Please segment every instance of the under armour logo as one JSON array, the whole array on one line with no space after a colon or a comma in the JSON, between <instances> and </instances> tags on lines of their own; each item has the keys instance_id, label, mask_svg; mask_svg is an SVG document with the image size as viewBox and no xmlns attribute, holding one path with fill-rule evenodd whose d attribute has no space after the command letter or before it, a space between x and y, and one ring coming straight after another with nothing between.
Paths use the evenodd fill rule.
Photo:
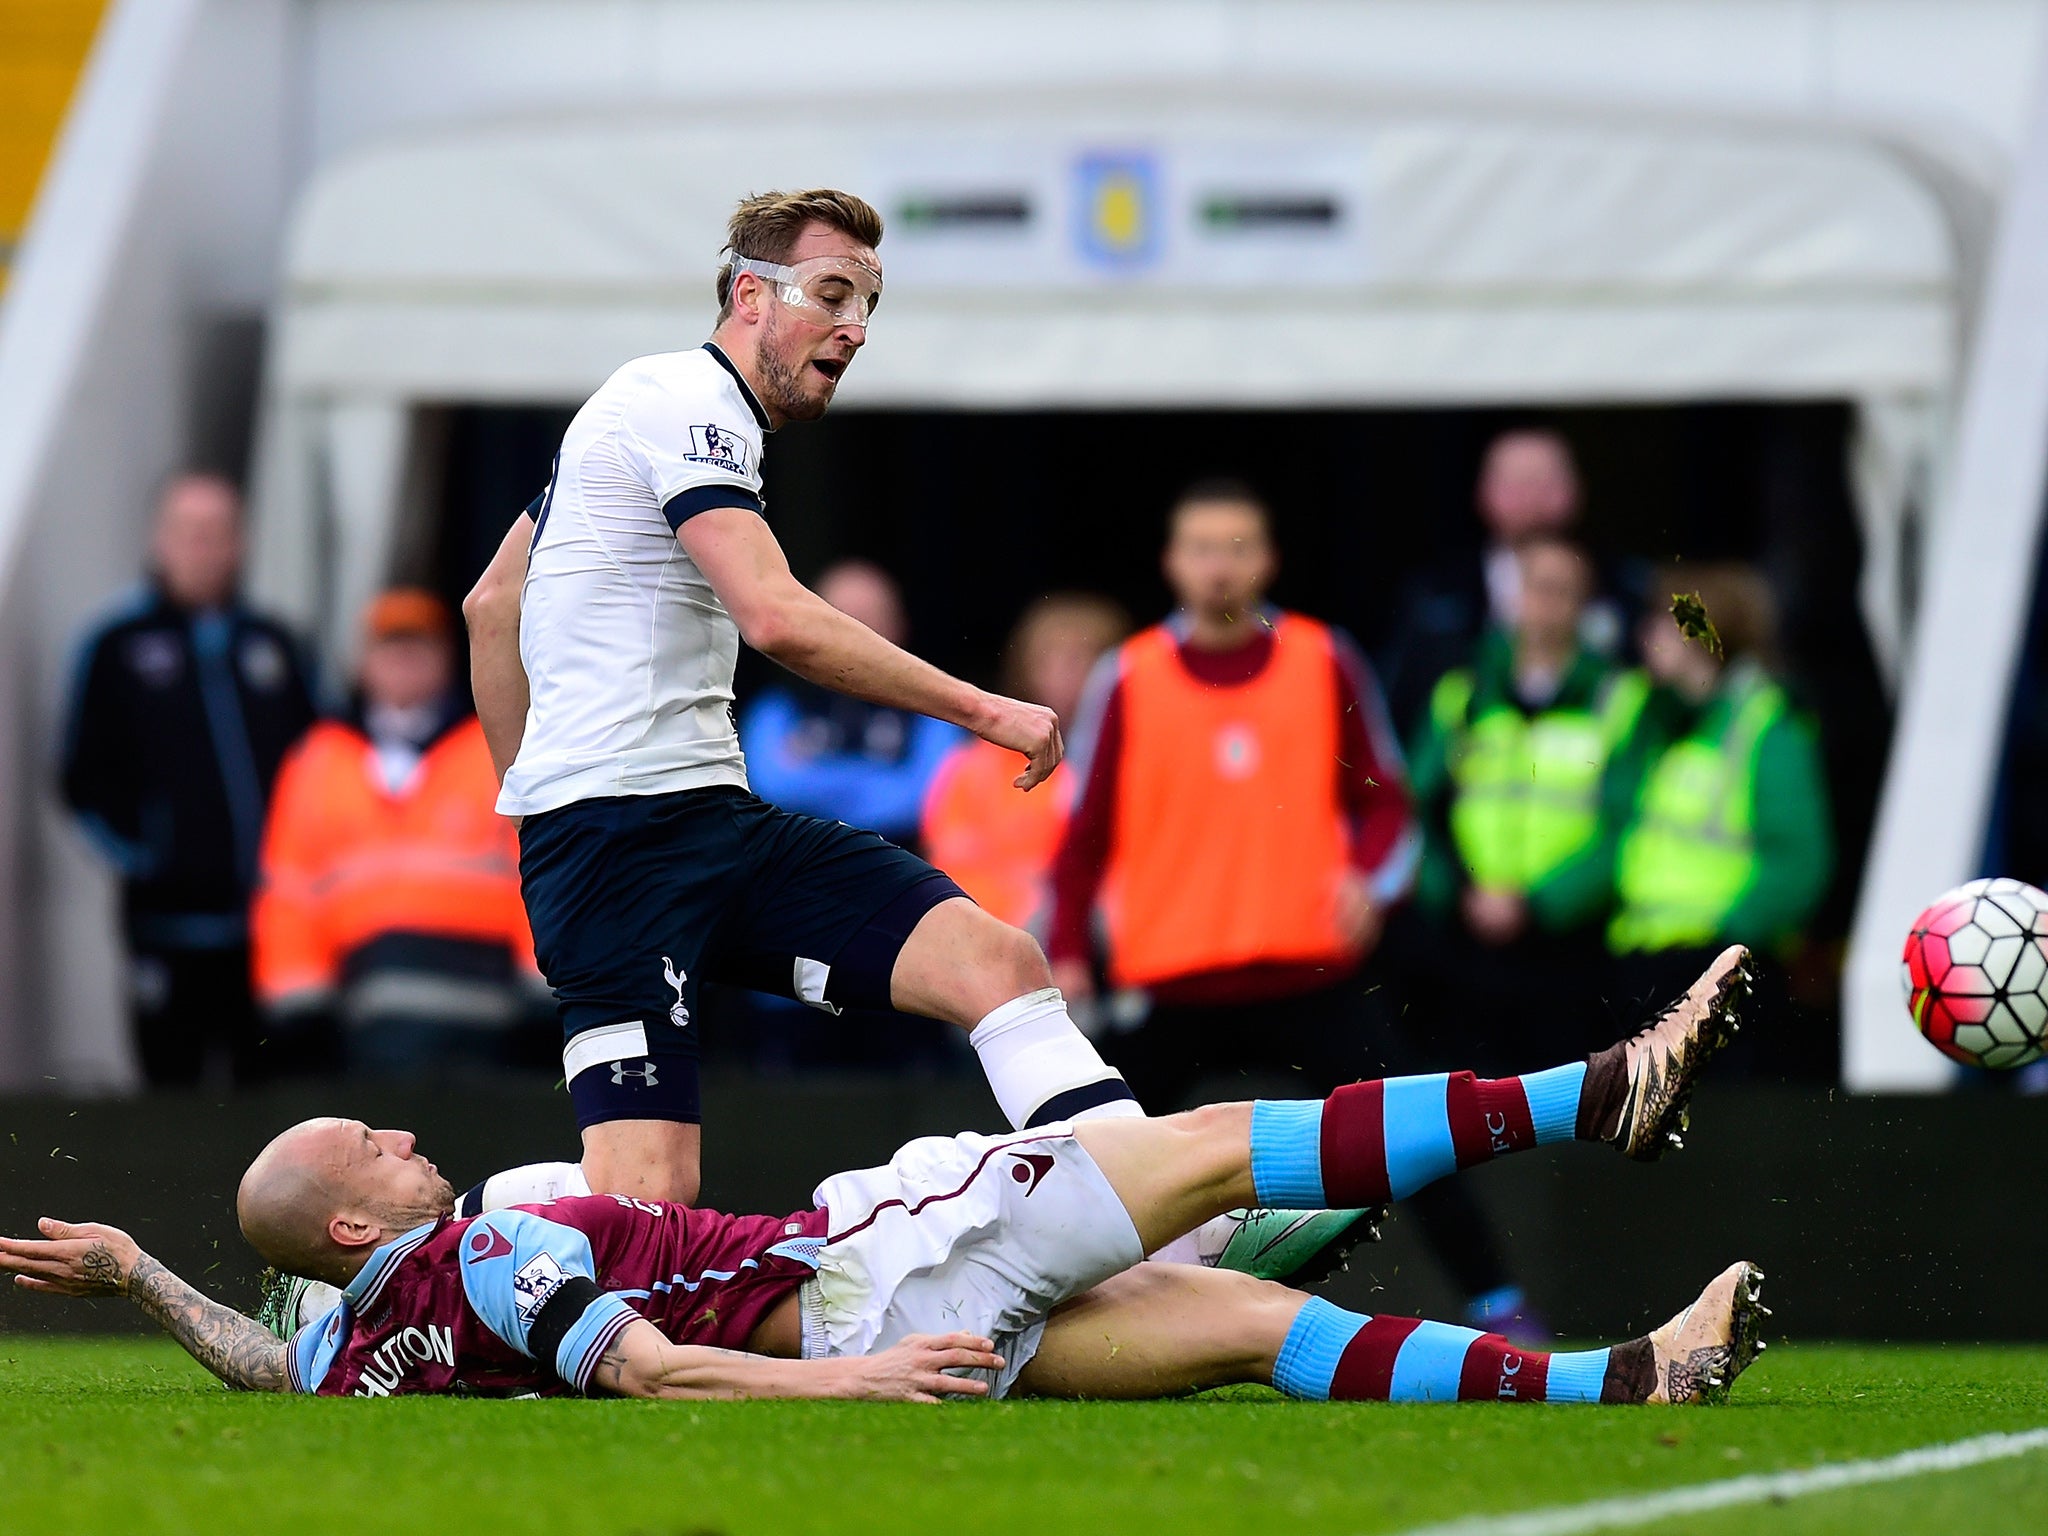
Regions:
<instances>
[{"instance_id":1,"label":"under armour logo","mask_svg":"<svg viewBox=\"0 0 2048 1536\"><path fill-rule=\"evenodd\" d=\"M684 989L688 974L676 968L668 956L663 956L664 980L676 992L676 999L668 1013L673 1025L679 1029L688 1028L690 1017L684 998Z\"/></svg>"},{"instance_id":2,"label":"under armour logo","mask_svg":"<svg viewBox=\"0 0 2048 1536\"><path fill-rule=\"evenodd\" d=\"M656 1062L648 1060L638 1069L631 1069L622 1061L613 1063L611 1077L613 1084L621 1087L629 1077L640 1080L643 1087L650 1087L658 1086Z\"/></svg>"}]
</instances>

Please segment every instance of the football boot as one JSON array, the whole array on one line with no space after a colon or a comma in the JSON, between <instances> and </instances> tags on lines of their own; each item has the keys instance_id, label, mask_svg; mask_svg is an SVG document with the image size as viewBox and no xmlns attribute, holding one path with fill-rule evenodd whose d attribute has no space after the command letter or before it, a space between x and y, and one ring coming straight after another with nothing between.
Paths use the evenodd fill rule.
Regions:
<instances>
[{"instance_id":1,"label":"football boot","mask_svg":"<svg viewBox=\"0 0 2048 1536\"><path fill-rule=\"evenodd\" d=\"M1345 1266L1350 1251L1361 1242L1379 1241L1385 1206L1363 1209L1340 1210L1238 1209L1205 1224L1198 1236L1204 1264L1286 1284L1316 1285Z\"/></svg>"},{"instance_id":2,"label":"football boot","mask_svg":"<svg viewBox=\"0 0 2048 1536\"><path fill-rule=\"evenodd\" d=\"M1633 1160L1654 1161L1668 1150L1680 1148L1689 1122L1689 1103L1697 1074L1739 1029L1737 1006L1751 991L1750 953L1739 944L1725 949L1683 996L1652 1023L1592 1059L1581 1103L1580 1135L1610 1141Z\"/></svg>"}]
</instances>

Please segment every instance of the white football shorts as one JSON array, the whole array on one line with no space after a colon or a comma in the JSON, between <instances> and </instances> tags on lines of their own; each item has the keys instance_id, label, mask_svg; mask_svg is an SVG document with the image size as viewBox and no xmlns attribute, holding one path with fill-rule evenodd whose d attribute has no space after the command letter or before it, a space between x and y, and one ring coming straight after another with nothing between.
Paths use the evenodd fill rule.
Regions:
<instances>
[{"instance_id":1,"label":"white football shorts","mask_svg":"<svg viewBox=\"0 0 2048 1536\"><path fill-rule=\"evenodd\" d=\"M804 1358L859 1356L885 1349L909 1335L967 1331L991 1338L1006 1364L1000 1372L968 1372L990 1382L990 1397L1004 1397L1037 1349L1046 1318L1055 1307L1145 1259L1139 1235L1117 1195L1066 1123L1000 1136L971 1133L911 1141L885 1166L835 1175L818 1187L814 1200L831 1214L830 1234L820 1253L818 1274L801 1291Z\"/></svg>"}]
</instances>

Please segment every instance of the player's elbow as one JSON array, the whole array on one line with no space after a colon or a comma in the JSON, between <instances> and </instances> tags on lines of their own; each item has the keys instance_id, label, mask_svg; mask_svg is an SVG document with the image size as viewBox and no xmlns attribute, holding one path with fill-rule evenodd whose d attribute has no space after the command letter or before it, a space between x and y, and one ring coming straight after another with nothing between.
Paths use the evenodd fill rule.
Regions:
<instances>
[{"instance_id":1,"label":"player's elbow","mask_svg":"<svg viewBox=\"0 0 2048 1536\"><path fill-rule=\"evenodd\" d=\"M663 1374L629 1364L614 1377L604 1383L604 1389L617 1397L652 1399L676 1395L670 1389Z\"/></svg>"},{"instance_id":2,"label":"player's elbow","mask_svg":"<svg viewBox=\"0 0 2048 1536\"><path fill-rule=\"evenodd\" d=\"M735 611L733 617L743 640L750 648L771 659L786 665L801 659L808 652L811 633L802 603L776 596L750 605L742 611Z\"/></svg>"},{"instance_id":3,"label":"player's elbow","mask_svg":"<svg viewBox=\"0 0 2048 1536\"><path fill-rule=\"evenodd\" d=\"M601 1390L617 1397L674 1400L707 1400L732 1394L720 1391L714 1374L694 1365L688 1357L670 1349L663 1349L644 1358L637 1355L621 1363L614 1372L601 1372L597 1384Z\"/></svg>"},{"instance_id":4,"label":"player's elbow","mask_svg":"<svg viewBox=\"0 0 2048 1536\"><path fill-rule=\"evenodd\" d=\"M517 620L521 596L519 586L487 569L463 600L461 608L465 623L472 636Z\"/></svg>"}]
</instances>

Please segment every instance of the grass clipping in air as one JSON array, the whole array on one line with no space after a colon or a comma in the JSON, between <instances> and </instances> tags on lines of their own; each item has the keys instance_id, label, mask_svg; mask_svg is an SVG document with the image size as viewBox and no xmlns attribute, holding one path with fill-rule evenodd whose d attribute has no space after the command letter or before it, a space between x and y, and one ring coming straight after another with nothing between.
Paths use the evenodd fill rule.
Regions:
<instances>
[{"instance_id":1,"label":"grass clipping in air","mask_svg":"<svg viewBox=\"0 0 2048 1536\"><path fill-rule=\"evenodd\" d=\"M1718 659L1724 656L1722 642L1699 594L1695 593L1672 594L1670 612L1681 634L1685 639L1698 643L1711 655Z\"/></svg>"}]
</instances>

